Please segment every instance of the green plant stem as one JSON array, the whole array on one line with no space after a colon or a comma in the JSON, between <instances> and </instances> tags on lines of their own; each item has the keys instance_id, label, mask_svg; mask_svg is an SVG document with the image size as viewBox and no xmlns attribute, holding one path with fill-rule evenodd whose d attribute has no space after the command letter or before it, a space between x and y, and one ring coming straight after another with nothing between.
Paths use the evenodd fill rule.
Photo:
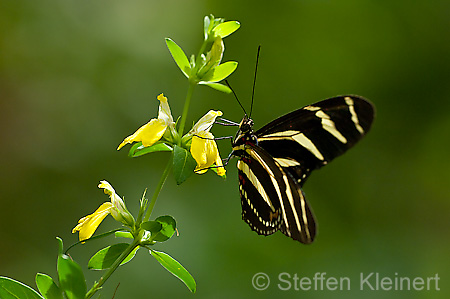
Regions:
<instances>
[{"instance_id":1,"label":"green plant stem","mask_svg":"<svg viewBox=\"0 0 450 299\"><path fill-rule=\"evenodd\" d=\"M203 41L203 42L196 58L195 65L191 72L189 80L189 85L187 94L182 114L180 121L178 133L180 137L184 136L183 135L187 116L191 100L195 86L197 85L199 81L197 77L197 74L202 65L200 64L201 60L201 56L205 50L207 46L211 41L209 39ZM179 146L181 145L181 137L176 144Z\"/></svg>"},{"instance_id":2,"label":"green plant stem","mask_svg":"<svg viewBox=\"0 0 450 299\"><path fill-rule=\"evenodd\" d=\"M117 259L105 274L101 277L99 281L93 285L93 286L86 294L85 298L88 299L92 297L97 291L101 289L102 286L106 281L125 259L138 245L140 241L139 239L135 238L135 239L128 247Z\"/></svg>"},{"instance_id":3,"label":"green plant stem","mask_svg":"<svg viewBox=\"0 0 450 299\"><path fill-rule=\"evenodd\" d=\"M185 125L191 100L196 83L191 81L189 81L189 85L187 94L182 114L180 121L178 133L180 137L183 137ZM176 145L180 146L181 144L181 138L180 139L179 137L178 144Z\"/></svg>"},{"instance_id":4,"label":"green plant stem","mask_svg":"<svg viewBox=\"0 0 450 299\"><path fill-rule=\"evenodd\" d=\"M160 192L165 182L172 167L173 163L173 152L171 157L166 167L156 188L154 192L144 218L144 221L148 221ZM189 81L189 85L183 110L182 115L180 120L178 133L180 137L183 136L185 126L190 104L194 89L197 83L193 81ZM180 146L182 137L178 139L177 145Z\"/></svg>"},{"instance_id":5,"label":"green plant stem","mask_svg":"<svg viewBox=\"0 0 450 299\"><path fill-rule=\"evenodd\" d=\"M154 192L144 218L144 221L148 221L160 192L169 174L173 164L173 153L172 153L167 165Z\"/></svg>"}]
</instances>

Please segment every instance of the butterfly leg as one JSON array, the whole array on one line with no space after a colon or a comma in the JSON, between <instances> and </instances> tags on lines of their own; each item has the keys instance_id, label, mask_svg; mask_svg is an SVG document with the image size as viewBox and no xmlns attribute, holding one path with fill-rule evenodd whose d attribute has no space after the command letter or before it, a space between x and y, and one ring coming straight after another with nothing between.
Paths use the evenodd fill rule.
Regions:
<instances>
[{"instance_id":1,"label":"butterfly leg","mask_svg":"<svg viewBox=\"0 0 450 299\"><path fill-rule=\"evenodd\" d=\"M232 136L227 136L212 138L204 137L194 134L193 136L197 137L201 139L210 140L218 140L231 139L234 137Z\"/></svg>"}]
</instances>

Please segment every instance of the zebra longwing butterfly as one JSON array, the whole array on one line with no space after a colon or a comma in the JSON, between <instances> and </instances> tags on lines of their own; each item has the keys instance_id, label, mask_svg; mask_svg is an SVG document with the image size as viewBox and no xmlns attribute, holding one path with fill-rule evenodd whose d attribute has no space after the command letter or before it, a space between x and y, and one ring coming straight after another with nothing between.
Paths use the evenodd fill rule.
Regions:
<instances>
[{"instance_id":1,"label":"zebra longwing butterfly","mask_svg":"<svg viewBox=\"0 0 450 299\"><path fill-rule=\"evenodd\" d=\"M312 171L325 165L346 151L357 142L369 131L374 118L374 107L370 102L359 96L351 95L345 95L332 98L307 106L287 114L271 122L254 132L252 119L245 115L241 122L237 133L232 143L233 150L230 156L236 156L240 159L237 164L243 220L247 222L252 229L261 235L269 235L279 230L284 234L295 240L308 244L313 242L316 234L316 220L301 188Z\"/></svg>"}]
</instances>

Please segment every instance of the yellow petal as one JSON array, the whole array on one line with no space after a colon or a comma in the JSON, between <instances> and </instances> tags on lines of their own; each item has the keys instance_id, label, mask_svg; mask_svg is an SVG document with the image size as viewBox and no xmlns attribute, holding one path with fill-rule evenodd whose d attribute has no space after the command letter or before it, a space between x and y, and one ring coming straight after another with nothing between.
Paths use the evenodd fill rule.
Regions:
<instances>
[{"instance_id":1,"label":"yellow petal","mask_svg":"<svg viewBox=\"0 0 450 299\"><path fill-rule=\"evenodd\" d=\"M191 134L197 134L197 135L202 131L204 131L209 132L216 119L218 116L222 116L224 114L220 111L217 111L211 110L206 114L193 126L191 130Z\"/></svg>"},{"instance_id":2,"label":"yellow petal","mask_svg":"<svg viewBox=\"0 0 450 299\"><path fill-rule=\"evenodd\" d=\"M110 183L105 180L102 180L98 186L98 188L103 188L104 193L110 195L115 194L115 190L111 185Z\"/></svg>"},{"instance_id":3,"label":"yellow petal","mask_svg":"<svg viewBox=\"0 0 450 299\"><path fill-rule=\"evenodd\" d=\"M203 131L192 137L191 149L191 153L193 157L196 161L197 165L194 171L198 174L203 174L214 164L218 165L217 173L221 176L225 175L225 170L223 166L222 161L213 134L209 132Z\"/></svg>"},{"instance_id":4,"label":"yellow petal","mask_svg":"<svg viewBox=\"0 0 450 299\"><path fill-rule=\"evenodd\" d=\"M72 230L72 234L73 233L79 232L79 240L82 241L90 238L94 233L97 228L103 220L110 212L113 206L110 202L106 202L101 205L94 213L84 217L80 219L78 225Z\"/></svg>"},{"instance_id":5,"label":"yellow petal","mask_svg":"<svg viewBox=\"0 0 450 299\"><path fill-rule=\"evenodd\" d=\"M170 108L168 103L168 99L161 93L157 98L160 102L159 108L158 119L161 119L165 121L167 125L170 125L172 122L173 124L173 117L172 117Z\"/></svg>"},{"instance_id":6,"label":"yellow petal","mask_svg":"<svg viewBox=\"0 0 450 299\"><path fill-rule=\"evenodd\" d=\"M216 168L217 166L217 174L220 176L224 176L226 171L224 167L223 166L222 160L219 153L217 145L215 141L216 140L209 140L208 151L208 166L206 167L210 167L214 164Z\"/></svg>"},{"instance_id":7,"label":"yellow petal","mask_svg":"<svg viewBox=\"0 0 450 299\"><path fill-rule=\"evenodd\" d=\"M98 186L98 188L102 188L104 189L104 193L110 196L111 202L115 208L121 210L125 209L125 205L123 201L120 196L116 193L114 188L108 182L104 180L102 180Z\"/></svg>"},{"instance_id":8,"label":"yellow petal","mask_svg":"<svg viewBox=\"0 0 450 299\"><path fill-rule=\"evenodd\" d=\"M98 186L99 188L103 188L105 194L109 195L112 204L114 208L111 209L110 212L114 219L127 225L131 225L134 223L134 219L127 209L125 204L121 197L116 193L114 189L108 181L102 180Z\"/></svg>"},{"instance_id":9,"label":"yellow petal","mask_svg":"<svg viewBox=\"0 0 450 299\"><path fill-rule=\"evenodd\" d=\"M199 132L196 136L193 136L191 146L191 150L190 150L193 157L196 160L197 164L197 168L200 168L208 163L208 149L210 138L215 138L212 134L208 132L202 131L203 132Z\"/></svg>"},{"instance_id":10,"label":"yellow petal","mask_svg":"<svg viewBox=\"0 0 450 299\"><path fill-rule=\"evenodd\" d=\"M117 150L119 150L125 145L129 143L141 141L144 146L147 147L153 145L156 141L160 140L164 133L167 126L166 122L161 119L152 119L146 124L142 126L133 134L125 138L123 142L118 146Z\"/></svg>"},{"instance_id":11,"label":"yellow petal","mask_svg":"<svg viewBox=\"0 0 450 299\"><path fill-rule=\"evenodd\" d=\"M218 151L216 152L218 153L216 158L215 164L217 167L217 174L220 176L225 176L226 172L225 168L223 166L222 160Z\"/></svg>"}]
</instances>

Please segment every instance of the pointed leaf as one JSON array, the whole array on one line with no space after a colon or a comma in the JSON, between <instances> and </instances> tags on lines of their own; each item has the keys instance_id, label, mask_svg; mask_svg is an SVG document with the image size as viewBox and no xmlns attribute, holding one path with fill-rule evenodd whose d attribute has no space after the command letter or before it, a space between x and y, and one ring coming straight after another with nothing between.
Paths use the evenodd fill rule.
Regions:
<instances>
[{"instance_id":1,"label":"pointed leaf","mask_svg":"<svg viewBox=\"0 0 450 299\"><path fill-rule=\"evenodd\" d=\"M39 273L38 272L35 279L36 283L36 284L40 292L44 297L46 299L64 299L63 296L62 292L60 289L51 277L45 274Z\"/></svg>"},{"instance_id":2,"label":"pointed leaf","mask_svg":"<svg viewBox=\"0 0 450 299\"><path fill-rule=\"evenodd\" d=\"M206 76L202 78L202 81L213 82L218 82L228 77L237 67L238 63L233 61L229 61L224 63L217 66L205 75Z\"/></svg>"},{"instance_id":3,"label":"pointed leaf","mask_svg":"<svg viewBox=\"0 0 450 299\"><path fill-rule=\"evenodd\" d=\"M141 142L138 142L133 145L130 150L128 154L129 157L136 157L144 155L152 152L171 151L173 150L172 147L164 143L157 143L153 145L148 147L144 147Z\"/></svg>"},{"instance_id":4,"label":"pointed leaf","mask_svg":"<svg viewBox=\"0 0 450 299\"><path fill-rule=\"evenodd\" d=\"M89 260L88 265L88 269L95 270L102 270L110 268L120 255L129 247L129 243L118 243L100 250ZM121 264L122 265L130 261L134 257L136 253L140 246L137 246L125 259Z\"/></svg>"},{"instance_id":5,"label":"pointed leaf","mask_svg":"<svg viewBox=\"0 0 450 299\"><path fill-rule=\"evenodd\" d=\"M18 299L16 298L24 299L44 299L43 297L30 287L20 282L10 278L6 277L0 277L0 299Z\"/></svg>"},{"instance_id":6,"label":"pointed leaf","mask_svg":"<svg viewBox=\"0 0 450 299\"><path fill-rule=\"evenodd\" d=\"M229 35L236 31L240 27L240 23L236 21L229 21L220 24L214 28L214 32L216 36L221 36L219 37L224 38Z\"/></svg>"},{"instance_id":7,"label":"pointed leaf","mask_svg":"<svg viewBox=\"0 0 450 299\"><path fill-rule=\"evenodd\" d=\"M173 167L174 166L173 170L176 182L179 185L192 175L197 164L190 152L183 148L175 145L174 150Z\"/></svg>"},{"instance_id":8,"label":"pointed leaf","mask_svg":"<svg viewBox=\"0 0 450 299\"><path fill-rule=\"evenodd\" d=\"M132 239L134 238L132 234L130 232L126 231L118 231L116 232L115 233L115 237L118 238L120 237L125 238Z\"/></svg>"},{"instance_id":9,"label":"pointed leaf","mask_svg":"<svg viewBox=\"0 0 450 299\"><path fill-rule=\"evenodd\" d=\"M87 290L84 276L80 266L75 262L67 255L62 254L58 256L57 267L59 277L60 287L65 294L68 299L83 299L85 296Z\"/></svg>"},{"instance_id":10,"label":"pointed leaf","mask_svg":"<svg viewBox=\"0 0 450 299\"><path fill-rule=\"evenodd\" d=\"M232 92L230 88L227 86L219 83L205 82L199 82L199 84L206 85L210 87L219 91L227 93L231 93Z\"/></svg>"},{"instance_id":11,"label":"pointed leaf","mask_svg":"<svg viewBox=\"0 0 450 299\"><path fill-rule=\"evenodd\" d=\"M166 253L152 250L150 252L155 259L165 268L184 283L188 287L192 293L196 293L196 283L194 279L191 275L181 264Z\"/></svg>"},{"instance_id":12,"label":"pointed leaf","mask_svg":"<svg viewBox=\"0 0 450 299\"><path fill-rule=\"evenodd\" d=\"M170 38L166 38L166 43L169 50L172 56L180 69L187 78L189 78L190 72L190 66L189 61L183 50L172 40Z\"/></svg>"},{"instance_id":13,"label":"pointed leaf","mask_svg":"<svg viewBox=\"0 0 450 299\"><path fill-rule=\"evenodd\" d=\"M56 238L58 242L58 254L62 254L63 253L63 249L64 245L63 246L63 241L60 237L56 237Z\"/></svg>"},{"instance_id":14,"label":"pointed leaf","mask_svg":"<svg viewBox=\"0 0 450 299\"><path fill-rule=\"evenodd\" d=\"M132 260L135 256L140 247L141 246L136 246L130 253L122 262L120 265L123 265L127 263Z\"/></svg>"}]
</instances>

